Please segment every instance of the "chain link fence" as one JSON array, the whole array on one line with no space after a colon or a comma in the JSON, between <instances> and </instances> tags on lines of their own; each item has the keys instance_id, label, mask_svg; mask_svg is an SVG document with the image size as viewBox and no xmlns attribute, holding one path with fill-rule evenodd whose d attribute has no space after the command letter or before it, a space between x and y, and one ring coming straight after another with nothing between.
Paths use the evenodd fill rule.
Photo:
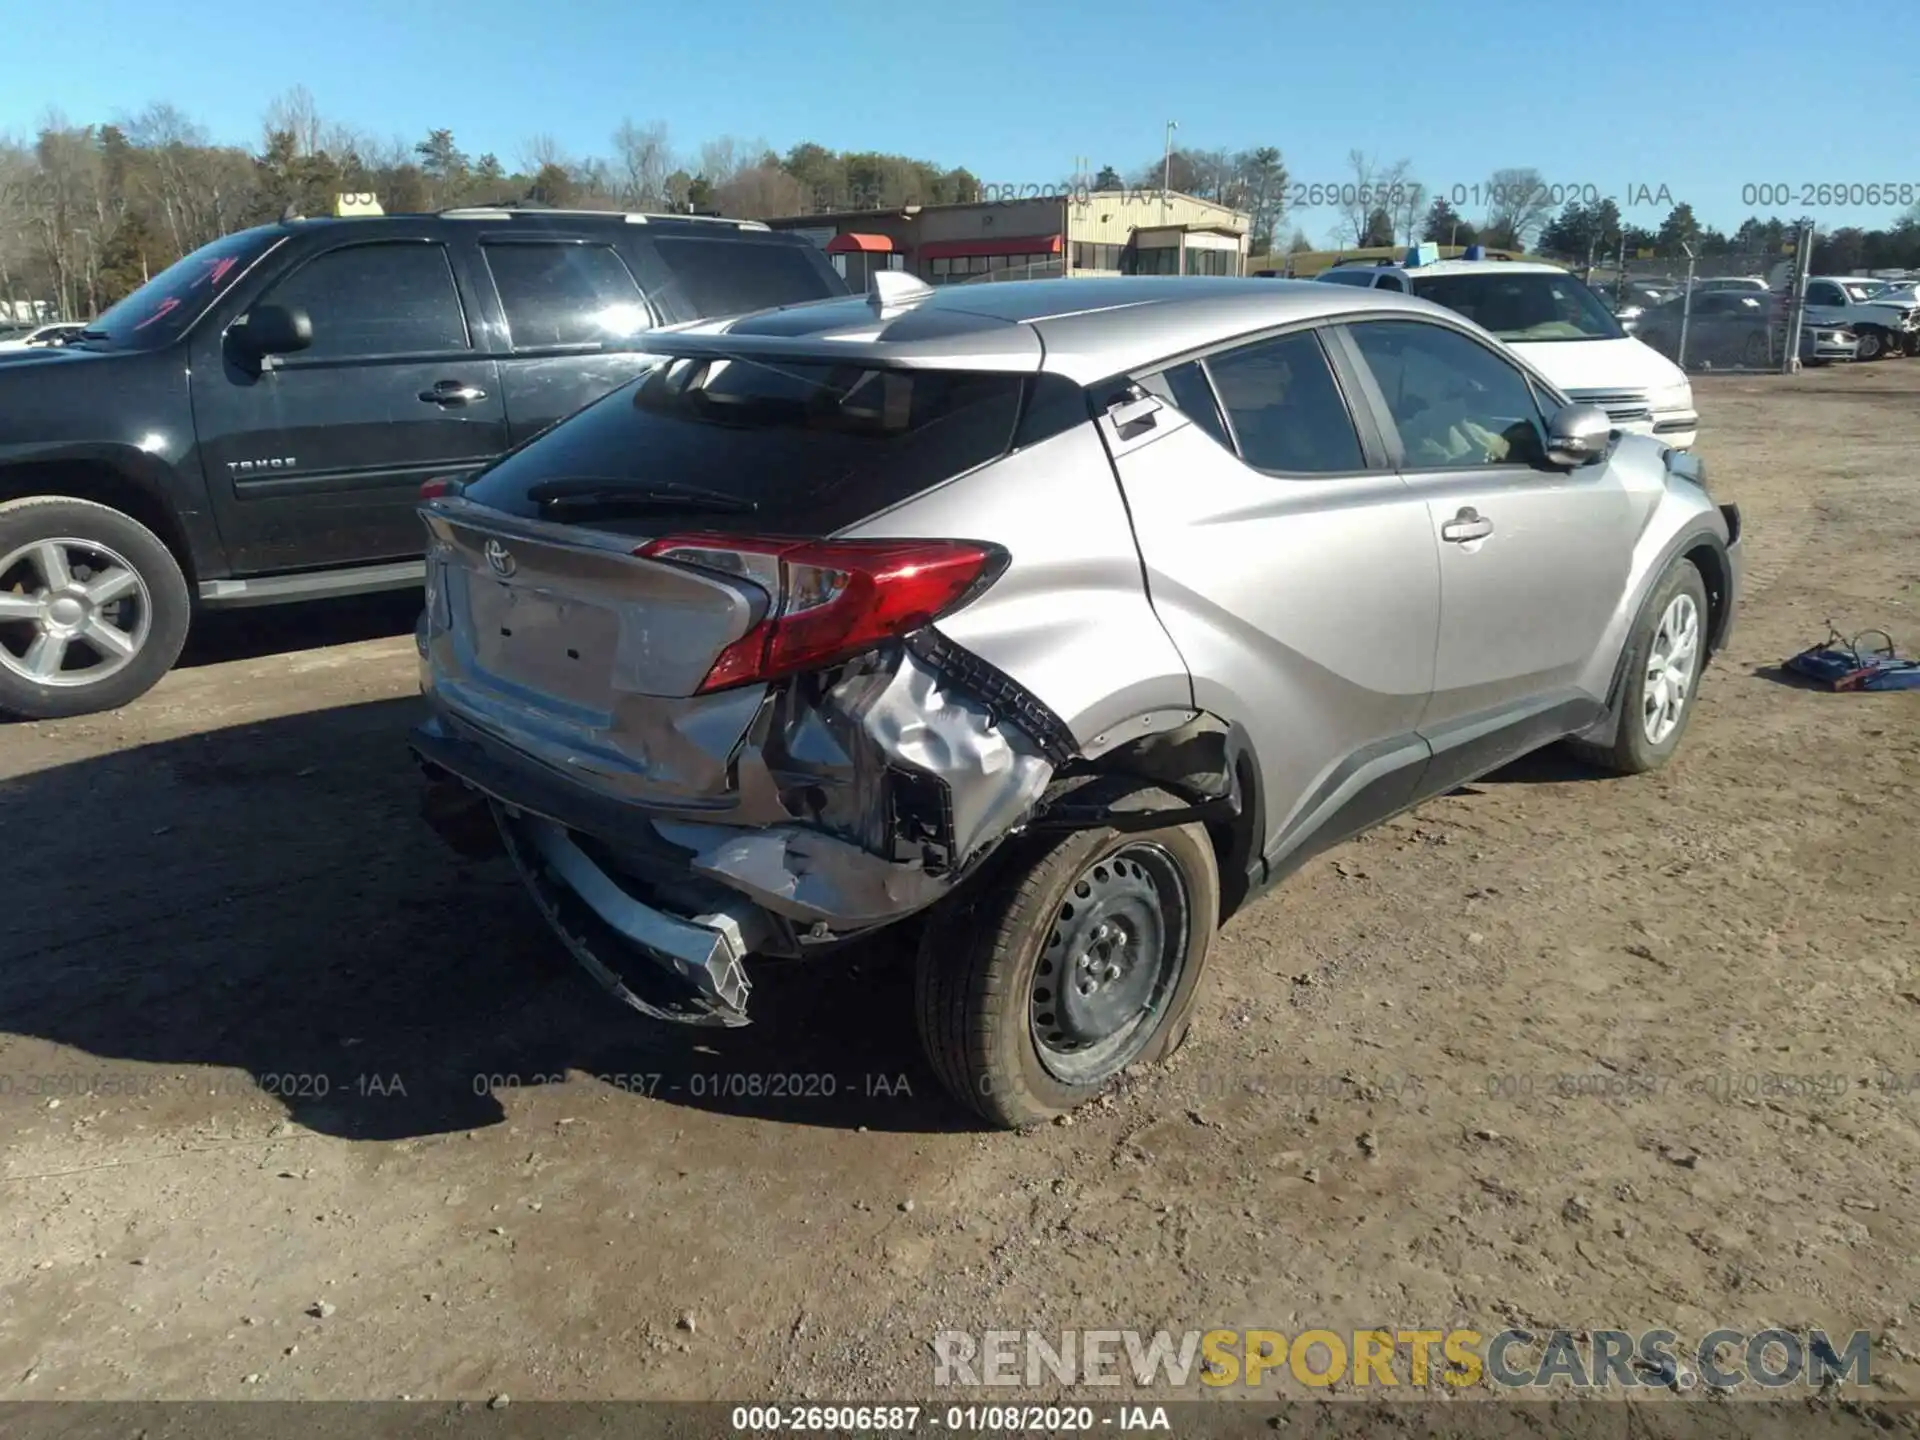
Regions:
<instances>
[{"instance_id":1,"label":"chain link fence","mask_svg":"<svg viewBox=\"0 0 1920 1440\"><path fill-rule=\"evenodd\" d=\"M1609 301L1626 330L1688 371L1777 373L1790 367L1788 361L1821 362L1847 358L1845 340L1834 333L1842 327L1802 322L1798 347L1788 347L1796 269L1794 251L1769 248L1702 257L1635 257L1574 267Z\"/></svg>"}]
</instances>

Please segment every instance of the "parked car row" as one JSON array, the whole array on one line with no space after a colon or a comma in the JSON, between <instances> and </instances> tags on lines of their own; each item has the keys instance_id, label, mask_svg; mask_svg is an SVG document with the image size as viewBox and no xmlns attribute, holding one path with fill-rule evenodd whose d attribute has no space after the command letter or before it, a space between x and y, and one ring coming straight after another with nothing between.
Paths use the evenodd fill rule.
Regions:
<instances>
[{"instance_id":1,"label":"parked car row","mask_svg":"<svg viewBox=\"0 0 1920 1440\"><path fill-rule=\"evenodd\" d=\"M1670 358L1679 360L1682 333L1686 338L1685 360L1690 365L1760 369L1777 367L1782 357L1786 320L1772 295L1743 288L1729 287L1695 294L1689 307L1683 296L1642 312L1635 323L1635 337ZM1860 344L1857 334L1847 327L1808 319L1802 324L1799 353L1803 362L1825 363L1858 359Z\"/></svg>"},{"instance_id":2,"label":"parked car row","mask_svg":"<svg viewBox=\"0 0 1920 1440\"><path fill-rule=\"evenodd\" d=\"M912 931L917 1029L930 1065L957 1100L1012 1128L1064 1114L1184 1039L1218 925L1322 850L1543 745L1564 740L1600 769L1624 775L1660 768L1682 743L1706 665L1728 640L1741 581L1740 512L1708 493L1688 391L1572 277L1533 266L1405 267L1413 288L1164 276L937 289L891 270L847 296L818 250L747 227L624 218L464 212L250 230L189 258L57 352L0 364L5 473L31 488L0 508L0 704L32 714L80 713L150 685L177 651L191 603L249 603L418 582L423 814L460 854L504 853L561 944L620 1001L657 1021L744 1025L762 965L815 962L883 930ZM1622 416L1622 362L1661 378ZM1594 385L1616 413L1558 382L1555 368Z\"/></svg>"},{"instance_id":3,"label":"parked car row","mask_svg":"<svg viewBox=\"0 0 1920 1440\"><path fill-rule=\"evenodd\" d=\"M655 329L847 291L824 254L806 241L747 221L471 208L429 215L287 221L225 236L170 267L61 345L0 352L0 710L40 719L114 708L145 692L175 663L195 611L419 586L424 542L415 509L422 480L486 463L630 378L648 363L636 343Z\"/></svg>"},{"instance_id":4,"label":"parked car row","mask_svg":"<svg viewBox=\"0 0 1920 1440\"><path fill-rule=\"evenodd\" d=\"M1669 358L1680 359L1682 330L1686 337L1684 361L1689 367L1734 365L1751 368L1776 367L1782 360L1789 317L1787 292L1757 275L1696 279L1691 288L1636 284L1619 293L1611 307L1624 329ZM1920 282L1848 276L1815 276L1808 279L1798 354L1803 362L1865 361L1920 353Z\"/></svg>"}]
</instances>

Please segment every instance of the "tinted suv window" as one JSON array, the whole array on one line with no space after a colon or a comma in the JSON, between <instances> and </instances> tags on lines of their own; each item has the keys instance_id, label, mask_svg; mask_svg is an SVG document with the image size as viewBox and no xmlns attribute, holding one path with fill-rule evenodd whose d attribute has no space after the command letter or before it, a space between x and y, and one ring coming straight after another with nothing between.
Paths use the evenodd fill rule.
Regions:
<instances>
[{"instance_id":1,"label":"tinted suv window","mask_svg":"<svg viewBox=\"0 0 1920 1440\"><path fill-rule=\"evenodd\" d=\"M843 292L833 286L808 249L802 245L668 235L650 238L654 249L674 277L676 291L700 318L738 314L819 299Z\"/></svg>"},{"instance_id":2,"label":"tinted suv window","mask_svg":"<svg viewBox=\"0 0 1920 1440\"><path fill-rule=\"evenodd\" d=\"M784 362L672 358L505 457L464 489L465 497L518 515L570 520L654 535L673 525L728 526L759 533L815 535L832 532L1010 451L1029 377L953 371L898 371ZM585 482L598 493L591 501L537 505L526 497L542 481ZM685 504L661 503L661 496L689 496Z\"/></svg>"},{"instance_id":3,"label":"tinted suv window","mask_svg":"<svg viewBox=\"0 0 1920 1440\"><path fill-rule=\"evenodd\" d=\"M1253 344L1208 360L1207 366L1246 463L1259 469L1304 474L1344 473L1365 469L1360 442L1317 335L1301 332Z\"/></svg>"},{"instance_id":4,"label":"tinted suv window","mask_svg":"<svg viewBox=\"0 0 1920 1440\"><path fill-rule=\"evenodd\" d=\"M1402 444L1407 468L1448 468L1515 463L1538 464L1544 460L1543 426L1534 393L1524 374L1485 346L1444 326L1414 321L1383 321L1352 324L1351 332L1384 397Z\"/></svg>"},{"instance_id":5,"label":"tinted suv window","mask_svg":"<svg viewBox=\"0 0 1920 1440\"><path fill-rule=\"evenodd\" d=\"M452 272L443 247L437 244L397 242L359 245L328 252L308 262L268 291L262 302L305 309L312 320L312 343L298 358L330 358L432 353L469 349L468 333Z\"/></svg>"},{"instance_id":6,"label":"tinted suv window","mask_svg":"<svg viewBox=\"0 0 1920 1440\"><path fill-rule=\"evenodd\" d=\"M483 251L507 320L512 345L517 348L600 343L625 338L650 328L651 319L642 294L617 251L606 245L547 242L510 242L484 244Z\"/></svg>"}]
</instances>

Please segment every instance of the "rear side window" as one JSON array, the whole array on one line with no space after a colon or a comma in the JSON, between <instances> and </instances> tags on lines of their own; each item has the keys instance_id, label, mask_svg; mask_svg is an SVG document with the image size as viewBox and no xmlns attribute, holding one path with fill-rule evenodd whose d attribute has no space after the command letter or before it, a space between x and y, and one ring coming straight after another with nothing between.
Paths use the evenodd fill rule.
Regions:
<instances>
[{"instance_id":1,"label":"rear side window","mask_svg":"<svg viewBox=\"0 0 1920 1440\"><path fill-rule=\"evenodd\" d=\"M619 254L607 245L541 242L488 243L483 248L508 324L511 343L516 349L601 343L622 339L651 328L651 318L640 290Z\"/></svg>"},{"instance_id":2,"label":"rear side window","mask_svg":"<svg viewBox=\"0 0 1920 1440\"><path fill-rule=\"evenodd\" d=\"M1188 362L1170 368L1158 377L1165 394L1180 411L1203 429L1225 448L1232 450L1233 443L1222 420L1212 385L1198 362Z\"/></svg>"},{"instance_id":3,"label":"rear side window","mask_svg":"<svg viewBox=\"0 0 1920 1440\"><path fill-rule=\"evenodd\" d=\"M842 293L815 262L816 251L798 244L766 243L732 239L662 236L649 238L656 253L672 275L675 291L700 318L718 317L815 300Z\"/></svg>"},{"instance_id":4,"label":"rear side window","mask_svg":"<svg viewBox=\"0 0 1920 1440\"><path fill-rule=\"evenodd\" d=\"M1362 450L1350 415L1318 337L1309 330L1258 342L1208 359L1207 366L1246 463L1263 470L1297 474L1352 473L1366 468Z\"/></svg>"},{"instance_id":5,"label":"rear side window","mask_svg":"<svg viewBox=\"0 0 1920 1440\"><path fill-rule=\"evenodd\" d=\"M297 356L298 360L442 353L470 348L464 314L444 247L432 243L389 242L354 246L327 252L308 262L268 291L263 302L307 310L312 324L312 345Z\"/></svg>"},{"instance_id":6,"label":"rear side window","mask_svg":"<svg viewBox=\"0 0 1920 1440\"><path fill-rule=\"evenodd\" d=\"M1349 268L1341 268L1325 272L1318 278L1324 282L1360 286L1368 286L1373 283L1373 271Z\"/></svg>"},{"instance_id":7,"label":"rear side window","mask_svg":"<svg viewBox=\"0 0 1920 1440\"><path fill-rule=\"evenodd\" d=\"M933 370L908 371L740 359L666 358L650 372L506 456L467 487L465 497L517 515L590 521L598 527L656 535L673 525L810 536L833 532L1009 452L1032 376ZM593 482L593 499L540 505L527 496L542 481Z\"/></svg>"}]
</instances>

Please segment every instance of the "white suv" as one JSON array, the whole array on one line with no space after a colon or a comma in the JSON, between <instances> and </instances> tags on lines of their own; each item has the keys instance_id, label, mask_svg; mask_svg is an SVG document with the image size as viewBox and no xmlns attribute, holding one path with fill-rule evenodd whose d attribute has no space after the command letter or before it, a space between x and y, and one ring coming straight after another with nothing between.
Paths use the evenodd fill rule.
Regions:
<instances>
[{"instance_id":1,"label":"white suv","mask_svg":"<svg viewBox=\"0 0 1920 1440\"><path fill-rule=\"evenodd\" d=\"M1320 281L1400 291L1433 301L1466 316L1504 341L1573 401L1599 405L1622 431L1652 435L1676 449L1690 449L1696 440L1698 419L1689 380L1680 367L1628 334L1602 300L1576 276L1551 264L1472 258L1419 262L1423 257L1416 246L1405 265L1339 266L1317 276Z\"/></svg>"}]
</instances>

